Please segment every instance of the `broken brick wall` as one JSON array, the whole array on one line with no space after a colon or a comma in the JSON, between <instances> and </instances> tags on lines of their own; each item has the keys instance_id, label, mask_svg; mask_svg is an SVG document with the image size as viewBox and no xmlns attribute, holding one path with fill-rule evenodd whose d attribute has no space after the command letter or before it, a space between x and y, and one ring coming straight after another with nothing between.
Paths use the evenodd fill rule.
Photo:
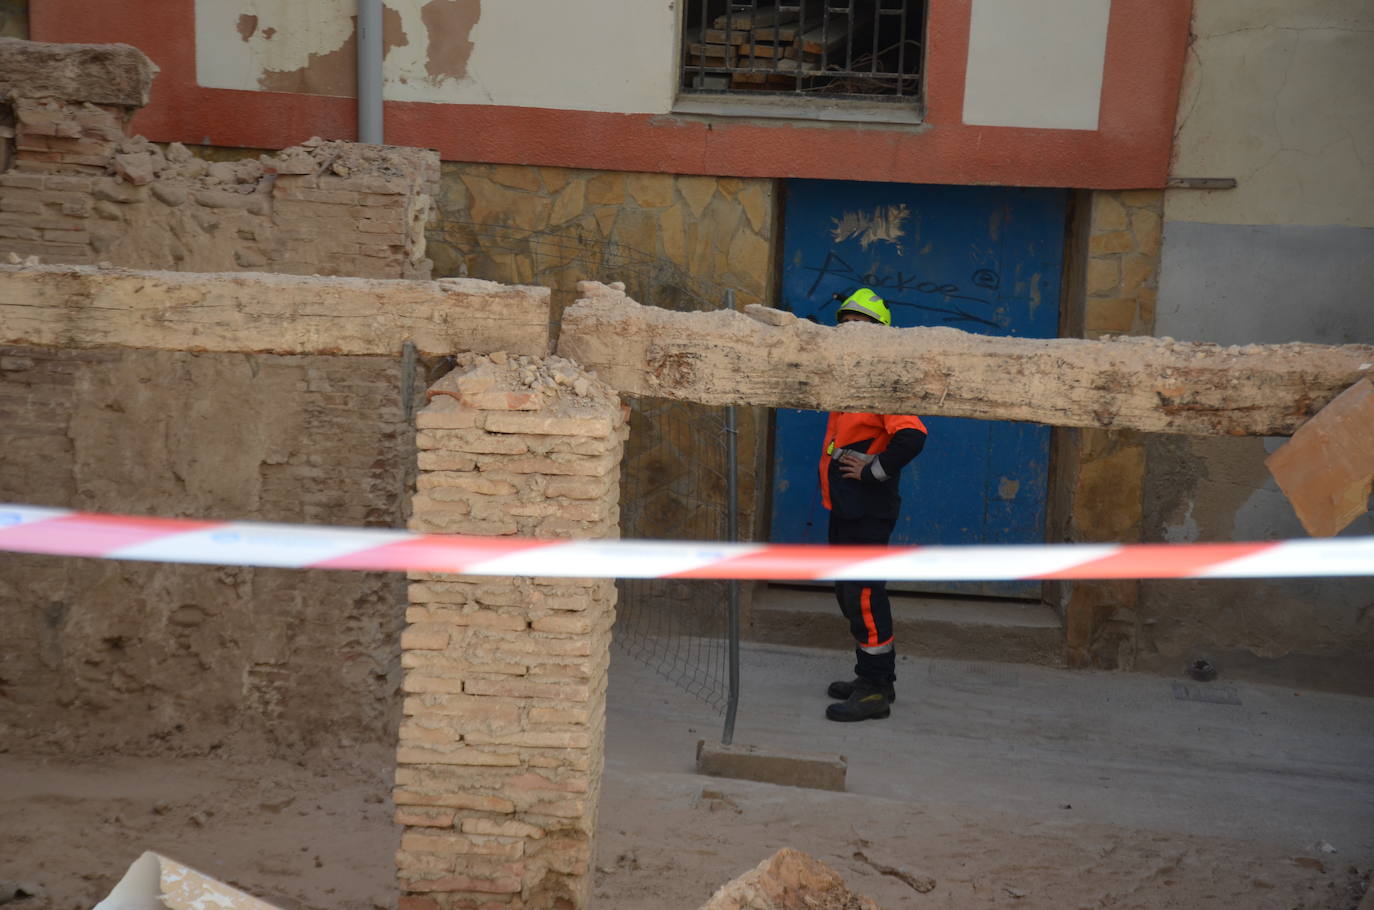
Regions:
<instances>
[{"instance_id":1,"label":"broken brick wall","mask_svg":"<svg viewBox=\"0 0 1374 910\"><path fill-rule=\"evenodd\" d=\"M587 907L604 745L605 697L616 589L612 580L545 577L484 577L412 573L406 631L402 635L405 701L397 756L396 821L405 828L397 858L402 910L457 910L468 907ZM603 538L617 536L620 461L628 426L616 393L568 360L497 356L460 358L458 367L430 389L431 403L417 416L420 479L410 526L416 531L552 538Z\"/></svg>"},{"instance_id":2,"label":"broken brick wall","mask_svg":"<svg viewBox=\"0 0 1374 910\"><path fill-rule=\"evenodd\" d=\"M68 752L199 753L242 745L294 756L313 748L348 753L364 743L388 749L399 715L399 632L405 583L396 575L205 567L10 556L0 577L0 625L29 646L0 652L0 691L9 727L37 748ZM437 362L406 362L398 340L393 355L340 357L167 351L11 345L0 350L0 418L7 442L0 452L0 500L139 514L400 527L405 520L415 463L407 400ZM427 278L423 229L438 165L432 152L320 142L242 162L207 162L178 145L158 146L126 133L130 113L145 101L154 67L127 45L55 45L3 40L0 44L0 131L8 156L0 167L0 255L36 256L46 263L104 263L132 268ZM328 337L328 320L280 320L276 335L288 343ZM229 307L207 311L208 326L229 332L243 315ZM80 347L81 320L66 321L60 308L49 314ZM270 308L257 308L255 325L272 320Z\"/></svg>"},{"instance_id":3,"label":"broken brick wall","mask_svg":"<svg viewBox=\"0 0 1374 910\"><path fill-rule=\"evenodd\" d=\"M431 264L425 254L425 230L438 180L438 157L431 151L313 140L281 152L233 162L204 160L178 142L162 146L128 134L130 116L145 99L137 89L151 79L151 66L133 47L111 51L100 45L51 45L0 39L0 133L9 133L0 140L0 251L49 263L95 264L205 272L254 270L282 273L428 279ZM112 93L108 72L124 76L130 87ZM140 67L147 75L140 79L125 74Z\"/></svg>"},{"instance_id":4,"label":"broken brick wall","mask_svg":"<svg viewBox=\"0 0 1374 910\"><path fill-rule=\"evenodd\" d=\"M0 266L0 309L24 311L0 323L23 331L5 338L60 338L71 347L16 343L0 346L0 420L6 431L0 454L0 501L121 513L374 527L403 527L416 471L412 401L447 364L435 350L547 351L547 291L466 280L419 282ZM399 635L406 587L400 574L228 568L0 554L0 624L25 646L0 649L0 696L8 728L38 750L187 754L223 748L261 749L294 758L311 749L348 753L366 745L389 752L399 716ZM278 350L341 350L348 356L262 354L264 343ZM189 337L217 347L215 353L177 352ZM412 361L399 350L409 331L421 347ZM81 307L97 308L99 320L83 318Z\"/></svg>"},{"instance_id":5,"label":"broken brick wall","mask_svg":"<svg viewBox=\"0 0 1374 910\"><path fill-rule=\"evenodd\" d=\"M136 754L198 754L251 741L286 756L317 748L345 753L355 743L385 744L397 718L399 608L405 587L397 575L203 566L0 554L0 625L22 646L0 651L0 684L8 729L35 749L83 753L110 749ZM393 527L403 524L414 457L402 394L408 383L400 358L201 354L99 349L83 351L0 346L0 420L5 426L5 446L0 451L0 501L138 514Z\"/></svg>"}]
</instances>

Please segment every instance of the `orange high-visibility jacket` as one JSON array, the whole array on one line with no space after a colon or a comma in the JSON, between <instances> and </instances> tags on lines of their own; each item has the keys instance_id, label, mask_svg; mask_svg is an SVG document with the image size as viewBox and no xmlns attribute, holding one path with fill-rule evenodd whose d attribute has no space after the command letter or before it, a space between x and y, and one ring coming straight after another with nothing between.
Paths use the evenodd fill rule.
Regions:
<instances>
[{"instance_id":1,"label":"orange high-visibility jacket","mask_svg":"<svg viewBox=\"0 0 1374 910\"><path fill-rule=\"evenodd\" d=\"M927 430L921 419L913 415L890 415L867 413L830 412L819 467L823 506L847 517L857 517L865 513L895 518L901 504L897 491L900 470L923 449ZM837 450L843 448L877 456L887 452L894 435L903 430L913 430L920 435L908 434L904 442L886 457L877 458L885 481L874 474L872 462L864 468L862 479L858 481L842 478L832 457Z\"/></svg>"}]
</instances>

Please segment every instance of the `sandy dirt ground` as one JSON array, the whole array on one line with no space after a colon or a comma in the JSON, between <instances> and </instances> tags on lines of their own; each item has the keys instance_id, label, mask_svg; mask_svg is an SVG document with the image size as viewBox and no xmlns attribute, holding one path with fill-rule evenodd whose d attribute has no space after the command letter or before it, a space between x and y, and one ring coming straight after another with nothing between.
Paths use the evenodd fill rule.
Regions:
<instances>
[{"instance_id":1,"label":"sandy dirt ground","mask_svg":"<svg viewBox=\"0 0 1374 910\"><path fill-rule=\"evenodd\" d=\"M894 908L1244 908L1258 910L1350 910L1360 903L1374 860L1374 796L1366 754L1374 736L1368 701L1319 694L1282 692L1315 726L1311 731L1264 700L1281 693L1236 686L1237 697L1322 752L1328 763L1317 769L1288 740L1272 738L1275 756L1221 766L1196 753L1166 753L1157 768L1140 744L1175 735L1164 718L1134 717L1141 739L1121 734L1119 758L1083 761L1059 745L1040 755L1046 734L1010 728L1000 716L1008 687L968 685L980 668L931 661L905 666L904 676L927 679L927 694L908 684L890 726L874 723L840 727L817 719L825 700L805 697L811 680L838 661L834 654L767 649L746 652L746 685L736 740L781 749L794 742L849 753L850 793L835 793L697 776L692 769L695 740L720 738L720 716L637 664L619 657L612 671L607 756L591 907L611 910L697 908L722 884L786 845L808 852L839 871L852 889ZM157 850L283 907L385 910L394 906L391 865L399 834L390 822L390 750L378 747L288 761L255 759L248 753L189 758L77 758L28 754L11 740L0 751L0 879L35 885L41 895L12 901L5 910L83 910L96 904L143 849ZM1112 690L1111 704L1130 713L1132 685L1147 694L1169 682L1129 675L992 667L983 679L1014 678L1017 696L1045 699L1053 686ZM965 682L951 688L966 726L920 736L921 726L941 722L940 678ZM1172 788L1189 773L1202 780L1174 809L1151 788ZM1224 754L1252 748L1215 723L1204 728ZM1095 701L1085 696L1066 709L1076 724ZM1182 723L1203 730L1186 704ZM1101 782L1131 765L1119 784ZM1083 735L1084 749L1105 753Z\"/></svg>"}]
</instances>

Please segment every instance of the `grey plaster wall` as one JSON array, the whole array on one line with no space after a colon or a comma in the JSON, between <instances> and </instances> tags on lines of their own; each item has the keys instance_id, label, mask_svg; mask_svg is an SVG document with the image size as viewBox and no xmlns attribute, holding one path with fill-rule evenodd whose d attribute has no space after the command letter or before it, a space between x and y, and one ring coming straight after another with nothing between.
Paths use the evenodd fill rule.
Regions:
<instances>
[{"instance_id":1,"label":"grey plaster wall","mask_svg":"<svg viewBox=\"0 0 1374 910\"><path fill-rule=\"evenodd\" d=\"M1374 343L1374 229L1354 227L1256 226L1169 222L1165 229L1156 335L1234 345L1302 341L1322 343ZM1143 583L1139 611L1136 666L1177 673L1194 657L1209 657L1224 675L1374 695L1374 581L1366 578ZM1305 538L1306 534L1263 463L1284 439L1159 437L1148 440L1144 519L1146 539L1183 542ZM1374 521L1367 515L1343 533L1374 535Z\"/></svg>"},{"instance_id":2,"label":"grey plaster wall","mask_svg":"<svg viewBox=\"0 0 1374 910\"><path fill-rule=\"evenodd\" d=\"M1333 344L1374 343L1374 228L1211 224L1170 221L1165 227L1155 333L1183 340L1238 344L1302 341Z\"/></svg>"}]
</instances>

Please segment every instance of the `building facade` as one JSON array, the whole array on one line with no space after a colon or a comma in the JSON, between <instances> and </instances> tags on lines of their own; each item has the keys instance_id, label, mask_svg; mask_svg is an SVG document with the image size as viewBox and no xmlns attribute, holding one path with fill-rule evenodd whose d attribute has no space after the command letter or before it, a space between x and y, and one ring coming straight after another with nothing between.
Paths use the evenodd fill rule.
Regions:
<instances>
[{"instance_id":1,"label":"building facade","mask_svg":"<svg viewBox=\"0 0 1374 910\"><path fill-rule=\"evenodd\" d=\"M1357 293L1368 281L1374 192L1364 161L1374 144L1370 14L1361 2L1258 4L1229 0L857 0L844 4L678 0L669 3L395 0L383 8L385 143L435 149L444 163L427 248L437 276L462 274L554 288L555 317L583 276L624 281L643 302L694 308L764 302L823 320L848 286L874 284L894 303L898 322L1025 336L1159 335L1232 344L1267 341L1369 342L1374 326ZM1230 540L1301 535L1261 461L1282 440L1178 438L937 421L911 499L957 505L910 513L904 539L919 542ZM35 0L2 8L37 41L132 43L160 67L150 104L135 116L133 130L153 140L218 149L280 149L310 139L355 137L358 35L353 0L209 2ZM1351 581L1087 584L962 590L958 592L1048 601L1061 613L1069 664L1170 669L1204 653L1271 680L1308 678L1374 692L1374 673L1357 662L1374 637L1367 594ZM745 422L745 528L755 537L810 540L818 521L808 486L813 415L753 415ZM637 448L633 432L627 457L652 484L624 493L656 503L627 533L664 533L654 517L687 510L687 495L672 485L703 452L658 436Z\"/></svg>"}]
</instances>

